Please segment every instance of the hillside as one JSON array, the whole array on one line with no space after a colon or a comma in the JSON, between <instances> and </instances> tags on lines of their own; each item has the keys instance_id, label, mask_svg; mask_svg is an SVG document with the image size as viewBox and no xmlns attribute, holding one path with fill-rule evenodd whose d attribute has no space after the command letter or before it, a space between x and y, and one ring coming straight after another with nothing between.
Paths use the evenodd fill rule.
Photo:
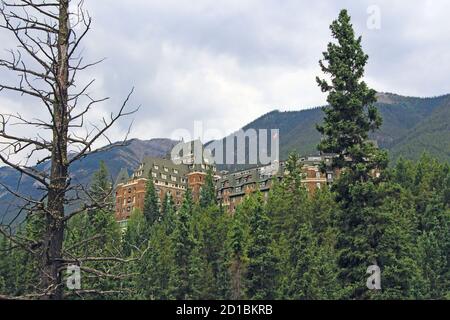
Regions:
<instances>
[{"instance_id":1,"label":"hillside","mask_svg":"<svg viewBox=\"0 0 450 320\"><path fill-rule=\"evenodd\" d=\"M450 161L450 95L431 98L425 98L405 97L388 93L380 93L378 99L377 106L383 118L383 126L376 132L372 134L371 138L378 141L379 146L390 151L391 159L395 161L400 155L412 159L417 159L423 152L427 152L443 161ZM264 115L245 126L244 130L249 128L260 129L280 128L280 155L282 159L286 159L290 151L295 151L301 154L313 154L317 153L316 147L320 140L320 135L316 129L316 124L321 122L324 116L322 108L307 109L309 110L281 112L277 110Z\"/></svg>"},{"instance_id":2,"label":"hillside","mask_svg":"<svg viewBox=\"0 0 450 320\"><path fill-rule=\"evenodd\" d=\"M396 159L401 156L405 158L416 160L418 159L423 151L426 151L433 155L441 161L449 161L450 157L450 99L447 99L446 103L437 108L425 119L418 124L397 140L390 148L391 158Z\"/></svg>"}]
</instances>

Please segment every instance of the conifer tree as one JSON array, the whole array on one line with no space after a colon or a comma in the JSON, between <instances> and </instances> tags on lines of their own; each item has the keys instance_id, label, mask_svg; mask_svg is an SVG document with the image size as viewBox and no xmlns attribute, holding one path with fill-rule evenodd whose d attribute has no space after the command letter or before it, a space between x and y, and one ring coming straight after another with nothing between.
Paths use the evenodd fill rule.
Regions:
<instances>
[{"instance_id":1,"label":"conifer tree","mask_svg":"<svg viewBox=\"0 0 450 320\"><path fill-rule=\"evenodd\" d=\"M172 251L172 239L166 235L165 224L154 224L151 228L150 233L150 237L148 245L148 249L140 261L137 261L137 278L135 284L136 289L141 297L152 300L166 300L171 298L170 277L174 261Z\"/></svg>"},{"instance_id":2,"label":"conifer tree","mask_svg":"<svg viewBox=\"0 0 450 320\"><path fill-rule=\"evenodd\" d=\"M189 268L190 264L190 257L194 248L194 241L191 230L191 220L194 210L194 206L191 192L189 188L186 191L182 205L176 217L175 225L175 229L172 235L172 249L174 257L174 263L171 274L170 281L171 281L170 286L173 290L171 294L176 300L187 299L191 294L191 287L189 282L190 278L190 272Z\"/></svg>"},{"instance_id":3,"label":"conifer tree","mask_svg":"<svg viewBox=\"0 0 450 320\"><path fill-rule=\"evenodd\" d=\"M113 210L112 185L108 171L104 162L101 162L98 170L93 175L89 192L89 196L92 202L100 207L90 210L76 216L69 222L65 239L64 246L71 256L90 257L110 257L122 255L121 235L118 223L115 220ZM83 282L83 288L87 290L95 290L99 292L108 291L112 291L119 283L105 277L94 278L86 276ZM106 274L112 270L119 270L121 267L118 262L112 261L87 262L83 264L83 268L88 268L102 272ZM91 295L91 298L106 298L106 296L100 296Z\"/></svg>"},{"instance_id":4,"label":"conifer tree","mask_svg":"<svg viewBox=\"0 0 450 320\"><path fill-rule=\"evenodd\" d=\"M166 235L169 236L174 230L175 229L176 211L175 205L172 198L171 194L167 193L166 193L161 210L162 220L162 221L165 226Z\"/></svg>"},{"instance_id":5,"label":"conifer tree","mask_svg":"<svg viewBox=\"0 0 450 320\"><path fill-rule=\"evenodd\" d=\"M160 214L158 198L152 176L150 171L149 176L146 185L146 191L144 200L144 204L143 213L148 225L151 226L156 222L160 220Z\"/></svg>"},{"instance_id":6,"label":"conifer tree","mask_svg":"<svg viewBox=\"0 0 450 320\"><path fill-rule=\"evenodd\" d=\"M187 298L195 300L212 299L216 298L214 276L211 263L209 263L207 255L208 251L204 239L201 223L198 223L198 213L197 211L194 217L197 221L192 221L191 229L192 239L192 250L189 259L189 293Z\"/></svg>"},{"instance_id":7,"label":"conifer tree","mask_svg":"<svg viewBox=\"0 0 450 320\"><path fill-rule=\"evenodd\" d=\"M230 255L229 267L231 286L231 299L238 300L242 299L245 294L245 276L247 259L245 254L246 248L244 230L244 228L239 218L235 216L232 220L232 224L229 232L228 239L228 243Z\"/></svg>"},{"instance_id":8,"label":"conifer tree","mask_svg":"<svg viewBox=\"0 0 450 320\"><path fill-rule=\"evenodd\" d=\"M205 183L202 188L200 194L200 205L203 209L211 205L213 205L217 203L214 180L213 176L213 172L211 168L209 168L207 172L207 175L205 179Z\"/></svg>"},{"instance_id":9,"label":"conifer tree","mask_svg":"<svg viewBox=\"0 0 450 320\"><path fill-rule=\"evenodd\" d=\"M318 125L317 129L324 136L318 148L321 152L338 154L331 165L335 168L350 168L354 174L358 174L358 178L366 180L370 177L371 170L379 168L386 164L385 154L380 152L368 139L368 132L379 128L383 122L374 104L376 100L376 91L369 88L363 80L364 70L369 57L363 51L361 43L362 37L356 38L347 10L342 10L337 20L333 21L330 27L332 34L336 41L329 43L327 51L323 53L323 58L320 62L320 66L323 72L331 78L331 82L317 77L317 81L322 91L328 93L327 101L329 106L324 108L325 116L323 125Z\"/></svg>"},{"instance_id":10,"label":"conifer tree","mask_svg":"<svg viewBox=\"0 0 450 320\"><path fill-rule=\"evenodd\" d=\"M431 299L442 298L447 294L450 285L450 205L447 198L450 187L450 166L447 164L441 164L429 156L424 154L415 166L414 182L411 188L413 197L412 201L416 210L417 226L417 243L419 251L419 262L423 273L428 284L429 290L426 297Z\"/></svg>"},{"instance_id":11,"label":"conifer tree","mask_svg":"<svg viewBox=\"0 0 450 320\"><path fill-rule=\"evenodd\" d=\"M136 249L140 249L144 248L147 243L149 239L147 230L147 226L145 218L142 213L139 209L135 208L127 222L126 229L122 240L124 256L130 257Z\"/></svg>"},{"instance_id":12,"label":"conifer tree","mask_svg":"<svg viewBox=\"0 0 450 320\"><path fill-rule=\"evenodd\" d=\"M357 298L367 297L367 290L365 283L367 267L374 264L379 265L379 252L380 239L386 227L386 219L376 208L382 204L377 188L380 179L374 177L375 170L383 170L387 164L387 156L368 140L368 131L378 129L382 122L375 106L376 92L368 87L362 79L368 59L361 46L361 37L356 38L347 10L342 10L337 19L329 26L336 41L328 44L328 50L323 53L324 60L320 61L321 70L331 78L331 82L317 78L317 81L323 92L327 92L329 106L324 109L325 115L324 124L317 127L323 138L318 147L320 151L337 154L332 163L332 169L342 169L342 175L333 186L336 193L336 199L340 207L337 217L337 225L339 232L336 246L338 251L339 278L346 289L348 297Z\"/></svg>"},{"instance_id":13,"label":"conifer tree","mask_svg":"<svg viewBox=\"0 0 450 320\"><path fill-rule=\"evenodd\" d=\"M248 254L249 259L247 277L247 287L246 289L249 299L255 300L268 299L274 299L276 291L277 263L273 248L273 241L270 228L270 220L264 209L262 195L259 193L249 199L253 208L249 223L250 231L250 240Z\"/></svg>"}]
</instances>

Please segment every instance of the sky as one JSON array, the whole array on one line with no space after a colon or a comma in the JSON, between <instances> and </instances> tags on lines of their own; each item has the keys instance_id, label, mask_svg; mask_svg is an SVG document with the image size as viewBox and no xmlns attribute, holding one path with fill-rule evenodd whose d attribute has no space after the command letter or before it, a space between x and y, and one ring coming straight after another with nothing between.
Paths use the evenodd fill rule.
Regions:
<instances>
[{"instance_id":1,"label":"sky","mask_svg":"<svg viewBox=\"0 0 450 320\"><path fill-rule=\"evenodd\" d=\"M96 81L91 91L98 98L107 96L111 99L95 109L88 120L95 122L117 110L131 88L135 88L129 107L141 105L139 112L117 124L109 133L111 140L123 139L131 122L133 124L129 138L149 139L163 137L176 138L181 129L193 131L195 121L201 121L204 130L213 131L218 138L234 131L258 117L273 110L300 110L325 104L326 98L316 85L315 77L321 74L318 61L331 38L329 25L343 7L349 10L356 34L362 35L364 50L370 57L366 72L366 82L376 90L411 96L434 96L450 93L450 25L449 20L450 0L427 0L313 1L291 0L126 0L85 0L85 7L93 18L93 26L83 45L83 53L87 59L107 58L104 62L81 75L80 82L94 77ZM17 96L0 92L0 109L2 113L16 111L31 115L39 114L41 108ZM0 41L2 49L7 49L8 41ZM2 69L1 79L9 79Z\"/></svg>"}]
</instances>

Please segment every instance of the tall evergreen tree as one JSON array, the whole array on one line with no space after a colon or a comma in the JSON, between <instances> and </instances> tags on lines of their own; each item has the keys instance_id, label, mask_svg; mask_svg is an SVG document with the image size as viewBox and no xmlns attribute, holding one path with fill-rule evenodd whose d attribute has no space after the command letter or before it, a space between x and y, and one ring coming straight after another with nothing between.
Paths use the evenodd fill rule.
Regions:
<instances>
[{"instance_id":1,"label":"tall evergreen tree","mask_svg":"<svg viewBox=\"0 0 450 320\"><path fill-rule=\"evenodd\" d=\"M137 261L137 275L134 287L139 293L139 297L152 300L165 300L170 299L172 290L170 286L170 279L172 268L174 261L172 249L172 239L166 235L165 224L153 224L149 233L150 238L148 244L148 250L146 250L142 259Z\"/></svg>"},{"instance_id":2,"label":"tall evergreen tree","mask_svg":"<svg viewBox=\"0 0 450 320\"><path fill-rule=\"evenodd\" d=\"M323 53L324 60L319 61L324 73L330 76L331 82L317 78L317 81L323 92L327 92L329 106L324 109L325 115L324 124L317 127L323 138L318 148L323 152L337 154L331 168L343 170L341 176L335 184L336 198L340 208L337 218L337 225L339 232L336 246L338 250L339 278L346 289L348 297L357 298L367 297L366 278L366 268L374 264L379 265L380 240L389 222L376 207L381 206L383 197L377 192L378 184L381 180L375 177L375 171L384 169L387 165L387 156L368 140L368 131L378 129L382 122L375 106L376 92L368 87L362 79L368 59L361 46L361 37L356 38L347 10L342 10L338 18L329 26L336 43L329 43L327 51Z\"/></svg>"},{"instance_id":3,"label":"tall evergreen tree","mask_svg":"<svg viewBox=\"0 0 450 320\"><path fill-rule=\"evenodd\" d=\"M217 203L213 173L212 169L210 167L207 172L207 175L205 179L205 183L202 188L200 194L200 205L203 209L211 205L213 205Z\"/></svg>"},{"instance_id":4,"label":"tall evergreen tree","mask_svg":"<svg viewBox=\"0 0 450 320\"><path fill-rule=\"evenodd\" d=\"M262 196L259 192L248 200L252 202L253 211L250 217L250 240L248 254L249 259L247 277L247 290L248 298L253 300L270 299L274 299L276 291L277 263L273 248L273 241L270 228L270 220L264 208Z\"/></svg>"},{"instance_id":5,"label":"tall evergreen tree","mask_svg":"<svg viewBox=\"0 0 450 320\"><path fill-rule=\"evenodd\" d=\"M244 228L242 224L241 219L235 216L232 220L232 224L229 232L228 239L229 253L230 251L229 267L231 286L231 299L239 300L244 298L245 293L245 278L246 266L247 260L245 250L246 252L246 246L245 239Z\"/></svg>"},{"instance_id":6,"label":"tall evergreen tree","mask_svg":"<svg viewBox=\"0 0 450 320\"><path fill-rule=\"evenodd\" d=\"M368 132L379 128L383 122L374 104L376 100L376 91L369 88L363 80L364 70L369 57L363 51L361 44L362 37L356 38L347 10L342 10L337 20L333 21L330 28L336 43L329 43L327 51L323 53L323 58L320 62L320 66L323 72L331 78L331 82L317 77L317 81L322 91L328 93L327 101L329 106L324 108L325 115L324 124L317 126L318 131L324 136L319 146L319 150L326 153L333 153L337 155L332 164L334 168L350 168L354 174L358 174L358 178L368 180L372 169L377 169L386 164L385 154L380 152L368 139Z\"/></svg>"},{"instance_id":7,"label":"tall evergreen tree","mask_svg":"<svg viewBox=\"0 0 450 320\"><path fill-rule=\"evenodd\" d=\"M121 257L121 235L118 223L115 221L113 209L112 186L107 168L104 162L101 162L98 170L93 175L89 192L91 201L101 207L84 212L73 218L68 225L64 245L65 250L72 256L85 257ZM89 290L95 290L99 292L111 291L118 285L118 281L112 281L107 277L100 277L96 278L88 277L84 277L85 279L82 283L84 289ZM119 270L121 267L117 261L110 260L110 261L95 262L95 261L83 263L83 267L87 269L98 270L103 274L107 274L114 270ZM99 294L98 296L93 295L90 297L98 299L107 297Z\"/></svg>"},{"instance_id":8,"label":"tall evergreen tree","mask_svg":"<svg viewBox=\"0 0 450 320\"><path fill-rule=\"evenodd\" d=\"M171 194L167 193L166 193L162 206L161 211L162 219L164 226L165 224L166 235L169 236L173 232L175 228L176 214L176 209Z\"/></svg>"},{"instance_id":9,"label":"tall evergreen tree","mask_svg":"<svg viewBox=\"0 0 450 320\"><path fill-rule=\"evenodd\" d=\"M146 191L144 200L144 204L143 213L146 220L149 226L151 226L157 221L159 221L160 217L160 212L159 208L158 195L157 195L151 172L149 172L149 176L147 180L146 187Z\"/></svg>"},{"instance_id":10,"label":"tall evergreen tree","mask_svg":"<svg viewBox=\"0 0 450 320\"><path fill-rule=\"evenodd\" d=\"M190 276L190 262L191 256L195 243L191 230L191 219L194 209L192 194L189 188L186 191L182 205L176 217L175 229L172 235L172 242L174 258L174 263L171 274L171 281L170 285L173 290L172 295L176 300L186 299L191 295Z\"/></svg>"}]
</instances>

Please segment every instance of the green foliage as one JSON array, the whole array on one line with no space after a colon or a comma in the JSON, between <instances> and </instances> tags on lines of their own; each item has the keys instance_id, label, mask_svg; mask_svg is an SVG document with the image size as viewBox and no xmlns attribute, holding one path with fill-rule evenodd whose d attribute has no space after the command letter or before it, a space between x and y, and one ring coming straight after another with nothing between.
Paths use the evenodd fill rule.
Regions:
<instances>
[{"instance_id":1,"label":"green foliage","mask_svg":"<svg viewBox=\"0 0 450 320\"><path fill-rule=\"evenodd\" d=\"M39 284L39 264L36 256L25 250L15 242L0 234L0 293L5 295L14 296L19 296L36 293L36 289ZM43 228L42 215L37 213L26 220L26 224L22 225L17 232L17 236L34 241L33 249L39 252L40 247L38 244L42 236Z\"/></svg>"},{"instance_id":2,"label":"green foliage","mask_svg":"<svg viewBox=\"0 0 450 320\"><path fill-rule=\"evenodd\" d=\"M213 172L211 168L209 168L205 179L205 183L201 190L200 195L200 206L205 208L211 205L213 205L217 203L215 187L213 175Z\"/></svg>"},{"instance_id":3,"label":"green foliage","mask_svg":"<svg viewBox=\"0 0 450 320\"><path fill-rule=\"evenodd\" d=\"M248 257L249 261L247 271L247 284L246 289L249 299L257 300L266 299L274 299L276 291L276 284L275 280L277 276L277 262L273 246L274 245L270 230L270 220L264 208L263 204L262 195L258 193L248 199L252 212L249 218L250 238L249 242Z\"/></svg>"},{"instance_id":4,"label":"green foliage","mask_svg":"<svg viewBox=\"0 0 450 320\"><path fill-rule=\"evenodd\" d=\"M100 292L111 292L115 290L119 284L119 281L114 281L112 277L108 276L120 271L121 267L117 261L112 260L106 260L94 261L98 258L111 257L116 257L120 258L122 255L121 234L119 226L114 217L112 191L112 184L105 164L101 161L99 170L94 174L89 192L90 197L93 203L102 207L86 211L79 214L72 218L67 226L64 244L65 252L71 257L76 257L81 261L82 279L82 290L96 291L88 298L101 299L115 297L113 296L104 295ZM86 262L82 261L87 258Z\"/></svg>"},{"instance_id":5,"label":"green foliage","mask_svg":"<svg viewBox=\"0 0 450 320\"><path fill-rule=\"evenodd\" d=\"M190 264L191 255L194 249L195 241L191 232L191 219L194 207L192 196L190 189L187 189L182 205L176 217L175 224L175 228L172 235L172 242L174 258L174 267L171 276L171 286L173 290L172 294L175 299L187 299L192 294L190 284L189 282L190 276L189 268Z\"/></svg>"},{"instance_id":6,"label":"green foliage","mask_svg":"<svg viewBox=\"0 0 450 320\"><path fill-rule=\"evenodd\" d=\"M364 69L369 57L363 52L361 44L361 37L355 38L354 30L350 22L350 17L346 10L341 10L338 19L333 22L330 27L332 34L336 41L329 43L327 51L323 53L324 59L319 62L323 72L331 77L331 82L317 78L318 83L322 91L328 93L327 101L330 105L324 108L325 116L323 125L319 125L317 129L324 136L318 147L321 152L330 153L339 155L333 161L333 168L350 168L354 173L358 173L364 177L373 169L385 165L378 149L374 147L372 143L368 141L368 133L377 129L381 126L382 120L375 105L376 99L376 91L368 88L367 84L362 79L364 75Z\"/></svg>"},{"instance_id":7,"label":"green foliage","mask_svg":"<svg viewBox=\"0 0 450 320\"><path fill-rule=\"evenodd\" d=\"M153 225L155 222L160 220L160 212L158 200L158 196L156 192L155 186L150 171L146 186L146 191L145 195L144 202L143 214L149 226Z\"/></svg>"}]
</instances>

